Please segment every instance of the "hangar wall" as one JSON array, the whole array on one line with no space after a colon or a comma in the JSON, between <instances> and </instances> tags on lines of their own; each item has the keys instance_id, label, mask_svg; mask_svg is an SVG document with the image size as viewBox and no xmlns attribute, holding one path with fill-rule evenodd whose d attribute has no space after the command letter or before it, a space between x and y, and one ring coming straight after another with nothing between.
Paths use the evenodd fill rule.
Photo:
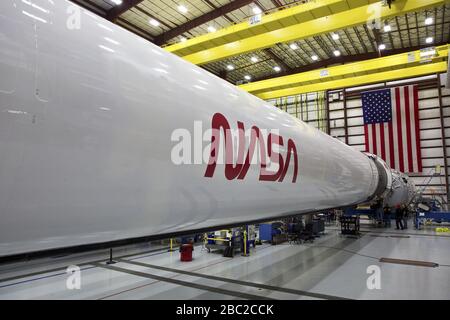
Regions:
<instances>
[{"instance_id":1,"label":"hangar wall","mask_svg":"<svg viewBox=\"0 0 450 320\"><path fill-rule=\"evenodd\" d=\"M395 82L382 83L368 86L335 90L324 93L310 93L292 97L286 97L270 101L271 103L317 128L324 131L359 150L364 151L364 132L362 112L361 92L373 89L415 83L419 84L419 98L420 134L423 169L423 174L410 174L417 187L422 191L424 196L432 196L447 202L449 195L448 159L450 154L450 90L443 88L446 81L446 74L441 74L440 79L435 75L414 79L409 79ZM437 165L441 166L440 176L432 176ZM328 99L321 98L326 95Z\"/></svg>"}]
</instances>

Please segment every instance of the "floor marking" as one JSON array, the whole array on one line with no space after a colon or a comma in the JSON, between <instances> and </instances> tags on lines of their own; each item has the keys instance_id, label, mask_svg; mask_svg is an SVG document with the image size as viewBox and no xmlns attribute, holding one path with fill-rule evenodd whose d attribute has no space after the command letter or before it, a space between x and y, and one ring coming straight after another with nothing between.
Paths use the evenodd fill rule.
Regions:
<instances>
[{"instance_id":1,"label":"floor marking","mask_svg":"<svg viewBox=\"0 0 450 320\"><path fill-rule=\"evenodd\" d=\"M43 274L61 271L65 271L63 273L59 273L52 275L47 275L49 276L39 278L22 281L23 282L30 282L34 280L38 280L43 278L47 278L64 274L68 266L63 266L65 267L60 267L46 270L38 271L22 275L13 276L6 278L0 279L0 283L10 281L16 280L28 277L31 277ZM162 251L153 255L161 254L166 252L168 248L163 248L150 250L142 253L129 254L120 256L117 258L126 258L134 256L137 256L154 252ZM95 260L94 261L86 262L79 264L75 264L80 267L83 266L87 266L106 261L108 258L103 259ZM11 286L9 284L2 287ZM71 266L75 263L70 263ZM15 283L20 284L21 282Z\"/></svg>"},{"instance_id":2,"label":"floor marking","mask_svg":"<svg viewBox=\"0 0 450 320\"><path fill-rule=\"evenodd\" d=\"M360 229L361 234L362 233L367 233L379 235L388 234L401 235L420 236L436 237L445 238L449 238L450 240L450 235L438 234L431 234L403 232L398 232L388 231L382 232L378 231L378 233L376 229ZM335 228L329 228L326 230L333 231L341 231L341 229Z\"/></svg>"},{"instance_id":3,"label":"floor marking","mask_svg":"<svg viewBox=\"0 0 450 320\"><path fill-rule=\"evenodd\" d=\"M95 265L102 268L109 269L115 271L129 274L141 277L157 280L178 285L202 290L236 297L241 298L252 300L276 300L267 297L245 293L203 285L198 284L186 281L179 280L171 278L164 277L151 274L123 268L115 266L109 265L104 265L97 262Z\"/></svg>"},{"instance_id":4,"label":"floor marking","mask_svg":"<svg viewBox=\"0 0 450 320\"><path fill-rule=\"evenodd\" d=\"M21 281L8 284L0 286L0 289L7 287L18 285L25 283L27 283L44 279L65 275L67 275L67 273L66 272L62 272L60 273L54 274L31 279ZM88 267L80 269L80 271L83 271L95 268L94 266L89 266L91 267Z\"/></svg>"},{"instance_id":5,"label":"floor marking","mask_svg":"<svg viewBox=\"0 0 450 320\"><path fill-rule=\"evenodd\" d=\"M0 283L10 281L16 280L29 277L37 276L43 274L56 272L65 270L61 272L37 278L30 279L17 282L1 286L0 287L1 288L17 285L24 283L31 282L53 277L60 276L66 274L65 269L66 271L67 267L60 267L52 269L39 271L22 275L13 276L8 278L0 279ZM153 256L165 253L168 248L164 247L162 248L154 249L147 251L120 256L117 258L122 258L135 257L129 260L139 259L151 256ZM98 263L104 262L107 258L79 264L76 265L81 266L88 266L93 264ZM268 247L272 247L270 245L263 247L259 248L260 251ZM81 270L86 270L91 269L96 267L89 267ZM227 259L220 262L228 261L228 257ZM148 254L153 253L155 254Z\"/></svg>"},{"instance_id":6,"label":"floor marking","mask_svg":"<svg viewBox=\"0 0 450 320\"><path fill-rule=\"evenodd\" d=\"M408 235L391 235L388 237L393 238L410 238L410 236Z\"/></svg>"},{"instance_id":7,"label":"floor marking","mask_svg":"<svg viewBox=\"0 0 450 320\"><path fill-rule=\"evenodd\" d=\"M391 235L399 235L418 236L439 237L442 238L449 238L450 240L450 236L448 235L430 234L421 234L415 233L401 232L403 233L397 232L385 232L377 233L376 231L372 230L360 230L360 232L367 233L375 234L380 235L386 234Z\"/></svg>"},{"instance_id":8,"label":"floor marking","mask_svg":"<svg viewBox=\"0 0 450 320\"><path fill-rule=\"evenodd\" d=\"M240 280L233 279L210 275L194 272L176 269L160 266L143 263L135 261L131 261L122 259L117 259L122 262L139 266L145 267L176 273L213 280L241 285L250 287L254 287L267 290L283 292L292 294L317 298L328 300L351 300L346 298L316 293L301 290L279 287L264 284L256 283Z\"/></svg>"},{"instance_id":9,"label":"floor marking","mask_svg":"<svg viewBox=\"0 0 450 320\"><path fill-rule=\"evenodd\" d=\"M102 300L115 296L119 295L123 293L128 292L148 286L159 282L161 282L157 280L146 284L131 288L108 295L103 297L97 298L97 300ZM229 261L229 258L225 258L227 259L222 259L217 261L213 263L211 263L205 266L201 266L195 269L189 271L195 271L199 270L215 265ZM174 279L182 274L178 274L173 277ZM130 262L138 258L134 258L129 260Z\"/></svg>"},{"instance_id":10,"label":"floor marking","mask_svg":"<svg viewBox=\"0 0 450 320\"><path fill-rule=\"evenodd\" d=\"M400 259L386 258L383 257L379 259L380 262L396 264L408 265L426 267L430 267L434 268L439 267L439 264L438 263L423 261L408 260L404 259Z\"/></svg>"}]
</instances>

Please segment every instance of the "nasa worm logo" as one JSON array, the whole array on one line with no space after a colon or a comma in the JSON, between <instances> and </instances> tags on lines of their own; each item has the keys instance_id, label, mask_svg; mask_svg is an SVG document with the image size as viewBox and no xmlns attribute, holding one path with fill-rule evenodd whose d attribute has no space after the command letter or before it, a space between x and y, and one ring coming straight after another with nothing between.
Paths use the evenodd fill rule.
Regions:
<instances>
[{"instance_id":1,"label":"nasa worm logo","mask_svg":"<svg viewBox=\"0 0 450 320\"><path fill-rule=\"evenodd\" d=\"M259 147L260 155L260 170L259 181L283 182L290 166L291 160L293 155L293 172L292 183L296 183L298 172L298 158L296 145L292 139L288 139L285 145L283 136L273 133L269 133L267 139L267 155L271 163L278 167L278 171L272 171L268 169L266 155L266 141L260 129L256 126L252 126L250 133L250 140L247 152L245 152L245 128L243 122L237 121L238 131L238 146L236 164L234 164L234 152L233 139L229 123L225 116L220 113L216 113L212 119L211 151L206 171L204 176L210 178L214 176L217 163L218 151L220 147L220 138L221 132L223 132L225 153L225 175L228 180L243 180L246 176L249 169L257 147ZM286 146L286 152L284 156L274 150L284 146Z\"/></svg>"}]
</instances>

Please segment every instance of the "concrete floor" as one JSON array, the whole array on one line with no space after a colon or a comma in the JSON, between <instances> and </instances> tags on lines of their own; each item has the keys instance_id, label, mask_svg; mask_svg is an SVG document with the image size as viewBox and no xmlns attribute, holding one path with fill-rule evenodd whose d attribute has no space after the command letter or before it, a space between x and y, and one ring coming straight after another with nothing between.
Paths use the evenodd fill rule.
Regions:
<instances>
[{"instance_id":1,"label":"concrete floor","mask_svg":"<svg viewBox=\"0 0 450 320\"><path fill-rule=\"evenodd\" d=\"M284 244L273 246L266 244L257 247L250 257L235 256L232 260L216 253L208 253L198 245L194 252L194 262L179 262L179 252L170 253L159 247L144 245L117 252L117 256L122 256L115 265L105 265L106 252L54 258L26 263L0 266L0 299L332 299L339 298L362 299L450 299L450 236L429 231L382 229L364 229L361 238L348 238L340 235L336 227L328 227L324 235L311 244L296 245ZM380 257L437 262L440 266L436 268L380 263ZM69 265L79 265L81 269L81 290L69 290L66 286L68 275L65 268ZM369 276L366 269L372 265L380 266L381 289L368 290L366 282Z\"/></svg>"}]
</instances>

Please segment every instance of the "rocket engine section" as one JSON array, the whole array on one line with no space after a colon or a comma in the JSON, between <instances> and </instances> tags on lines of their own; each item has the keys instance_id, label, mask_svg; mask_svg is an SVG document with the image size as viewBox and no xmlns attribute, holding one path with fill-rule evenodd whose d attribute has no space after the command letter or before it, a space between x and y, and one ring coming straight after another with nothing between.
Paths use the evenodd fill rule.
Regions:
<instances>
[{"instance_id":1,"label":"rocket engine section","mask_svg":"<svg viewBox=\"0 0 450 320\"><path fill-rule=\"evenodd\" d=\"M392 169L382 159L375 155L369 153L365 153L374 163L378 171L378 187L371 200L372 201L383 200L383 206L394 207L398 205L408 205L413 198L416 190L416 188L412 180L405 174Z\"/></svg>"},{"instance_id":2,"label":"rocket engine section","mask_svg":"<svg viewBox=\"0 0 450 320\"><path fill-rule=\"evenodd\" d=\"M415 186L411 179L405 174L396 171L392 171L391 174L392 174L393 182L388 194L384 199L384 206L394 207L398 205L408 205L414 197L415 190Z\"/></svg>"}]
</instances>

